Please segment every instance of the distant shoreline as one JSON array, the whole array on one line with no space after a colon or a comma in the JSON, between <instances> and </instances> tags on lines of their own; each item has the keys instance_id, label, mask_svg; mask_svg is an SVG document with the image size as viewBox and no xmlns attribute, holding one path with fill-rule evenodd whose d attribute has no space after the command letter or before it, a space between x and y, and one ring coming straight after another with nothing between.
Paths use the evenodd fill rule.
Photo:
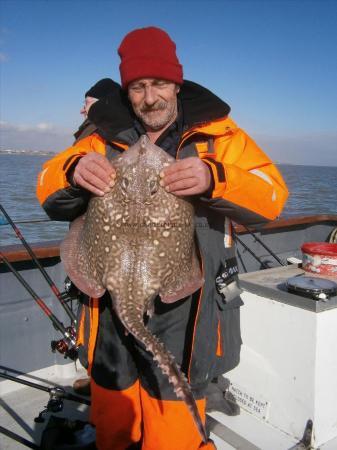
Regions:
<instances>
[{"instance_id":1,"label":"distant shoreline","mask_svg":"<svg viewBox=\"0 0 337 450\"><path fill-rule=\"evenodd\" d=\"M48 151L18 150L0 150L0 157L1 155L28 156L56 156L57 152ZM275 166L294 166L315 167L337 167L337 166L325 165L319 166L321 165L303 164L298 164L283 162L274 161Z\"/></svg>"},{"instance_id":2,"label":"distant shoreline","mask_svg":"<svg viewBox=\"0 0 337 450\"><path fill-rule=\"evenodd\" d=\"M56 152L48 151L36 151L30 150L32 151L27 151L21 150L23 151L17 150L0 150L0 155L13 155L18 156L22 155L35 156L54 155L56 155Z\"/></svg>"}]
</instances>

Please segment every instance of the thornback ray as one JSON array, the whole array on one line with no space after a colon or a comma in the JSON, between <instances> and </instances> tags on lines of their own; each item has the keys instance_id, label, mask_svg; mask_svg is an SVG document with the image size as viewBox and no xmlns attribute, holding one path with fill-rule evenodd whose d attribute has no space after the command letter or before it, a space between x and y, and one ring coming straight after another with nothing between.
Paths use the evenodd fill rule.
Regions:
<instances>
[{"instance_id":1,"label":"thornback ray","mask_svg":"<svg viewBox=\"0 0 337 450\"><path fill-rule=\"evenodd\" d=\"M173 385L176 395L185 401L193 417L204 442L207 441L206 432L190 387L185 377L171 355L160 341L144 326L144 314L152 315L154 299L158 294L163 302L171 303L181 299L197 291L204 284L195 244L194 211L192 203L185 198L179 197L167 192L160 184L160 172L175 160L159 147L151 143L146 136L141 136L138 142L113 160L113 165L116 171L116 182L110 192L101 197L91 197L86 214L75 221L61 247L61 257L69 276L77 287L89 296L96 297L102 296L106 289L110 293L114 309L127 331L144 344L162 371Z\"/></svg>"}]
</instances>

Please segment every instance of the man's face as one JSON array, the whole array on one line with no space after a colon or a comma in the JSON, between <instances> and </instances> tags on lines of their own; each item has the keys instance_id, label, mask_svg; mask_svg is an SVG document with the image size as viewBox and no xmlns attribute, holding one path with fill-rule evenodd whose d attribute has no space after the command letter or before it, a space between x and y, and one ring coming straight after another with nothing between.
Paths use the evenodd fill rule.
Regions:
<instances>
[{"instance_id":1,"label":"man's face","mask_svg":"<svg viewBox=\"0 0 337 450\"><path fill-rule=\"evenodd\" d=\"M93 97L87 96L86 98L85 96L85 101L82 108L81 107L80 114L83 114L85 118L87 118L89 110L93 103L94 103L99 100L98 99Z\"/></svg>"},{"instance_id":2,"label":"man's face","mask_svg":"<svg viewBox=\"0 0 337 450\"><path fill-rule=\"evenodd\" d=\"M152 78L143 78L131 82L128 87L128 96L136 116L142 121L148 131L158 131L163 130L169 126L176 119L177 113L177 94L179 91L179 86L170 81Z\"/></svg>"}]
</instances>

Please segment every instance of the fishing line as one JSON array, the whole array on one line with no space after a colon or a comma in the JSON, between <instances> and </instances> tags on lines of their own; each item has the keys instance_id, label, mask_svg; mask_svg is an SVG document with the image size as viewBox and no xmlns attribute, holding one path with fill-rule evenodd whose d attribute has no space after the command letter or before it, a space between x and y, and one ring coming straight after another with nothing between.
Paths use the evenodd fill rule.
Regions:
<instances>
[{"instance_id":1,"label":"fishing line","mask_svg":"<svg viewBox=\"0 0 337 450\"><path fill-rule=\"evenodd\" d=\"M269 252L271 256L273 256L278 263L282 266L286 266L286 265L262 240L252 231L246 226L244 225L242 225L245 230L251 235L252 235L257 242L261 245Z\"/></svg>"},{"instance_id":2,"label":"fishing line","mask_svg":"<svg viewBox=\"0 0 337 450\"><path fill-rule=\"evenodd\" d=\"M40 218L42 219L21 220L15 220L15 223L18 224L28 224L43 223L52 222L52 220L48 219L44 219ZM9 223L4 218L0 216L0 226L3 225L9 225Z\"/></svg>"},{"instance_id":3,"label":"fishing line","mask_svg":"<svg viewBox=\"0 0 337 450\"><path fill-rule=\"evenodd\" d=\"M237 241L253 256L261 265L264 269L268 269L269 267L266 263L255 254L240 238L236 235L234 237L235 241Z\"/></svg>"}]
</instances>

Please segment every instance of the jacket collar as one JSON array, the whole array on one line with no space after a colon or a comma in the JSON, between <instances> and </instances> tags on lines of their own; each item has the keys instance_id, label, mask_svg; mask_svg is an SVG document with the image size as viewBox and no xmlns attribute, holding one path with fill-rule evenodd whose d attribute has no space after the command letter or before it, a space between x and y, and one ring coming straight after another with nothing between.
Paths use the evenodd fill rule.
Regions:
<instances>
[{"instance_id":1,"label":"jacket collar","mask_svg":"<svg viewBox=\"0 0 337 450\"><path fill-rule=\"evenodd\" d=\"M133 112L125 91L116 84L116 90L107 97L93 104L89 111L88 117L97 127L97 133L109 142L114 141L120 141L127 144L132 143L137 133L134 127L135 116ZM229 105L223 101L209 90L198 84L185 79L179 91L178 98L182 111L184 135L198 130L207 133L207 126L212 123L219 121L219 125L223 132L223 127L220 123L227 117L230 111Z\"/></svg>"}]
</instances>

